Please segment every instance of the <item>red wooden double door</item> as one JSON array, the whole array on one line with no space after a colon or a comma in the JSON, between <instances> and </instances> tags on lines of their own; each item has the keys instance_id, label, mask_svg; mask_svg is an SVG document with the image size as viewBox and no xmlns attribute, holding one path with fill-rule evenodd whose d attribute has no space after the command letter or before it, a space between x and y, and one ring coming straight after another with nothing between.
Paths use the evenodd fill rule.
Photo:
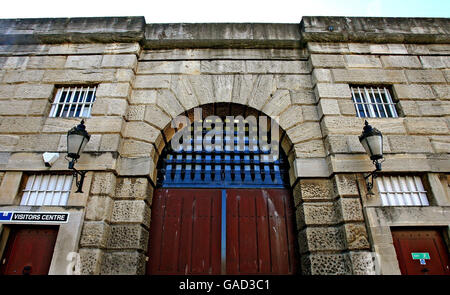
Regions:
<instances>
[{"instance_id":1,"label":"red wooden double door","mask_svg":"<svg viewBox=\"0 0 450 295\"><path fill-rule=\"evenodd\" d=\"M152 206L152 217L149 244L149 260L147 266L147 274L292 274L296 272L295 243L293 213L289 191L283 189L159 189L155 193Z\"/></svg>"}]
</instances>

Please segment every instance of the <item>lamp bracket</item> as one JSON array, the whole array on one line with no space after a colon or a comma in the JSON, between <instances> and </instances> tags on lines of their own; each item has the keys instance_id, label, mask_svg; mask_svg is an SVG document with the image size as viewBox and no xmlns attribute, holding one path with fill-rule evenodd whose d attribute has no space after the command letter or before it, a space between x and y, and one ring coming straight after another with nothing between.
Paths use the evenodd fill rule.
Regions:
<instances>
[{"instance_id":1,"label":"lamp bracket","mask_svg":"<svg viewBox=\"0 0 450 295\"><path fill-rule=\"evenodd\" d=\"M73 177L74 177L76 182L77 190L75 193L83 193L82 188L84 181L85 175L87 172L88 171L83 171L77 170L74 166L77 161L76 159L71 159L73 160L69 161L69 169L73 170Z\"/></svg>"},{"instance_id":2,"label":"lamp bracket","mask_svg":"<svg viewBox=\"0 0 450 295\"><path fill-rule=\"evenodd\" d=\"M368 190L368 194L373 194L373 191L372 193L374 178L376 178L378 176L377 172L380 171L381 171L381 163L385 162L383 158L382 161L377 160L373 160L373 164L375 165L376 169L364 177L366 181L366 185ZM369 182L369 178L370 176L370 180Z\"/></svg>"}]
</instances>

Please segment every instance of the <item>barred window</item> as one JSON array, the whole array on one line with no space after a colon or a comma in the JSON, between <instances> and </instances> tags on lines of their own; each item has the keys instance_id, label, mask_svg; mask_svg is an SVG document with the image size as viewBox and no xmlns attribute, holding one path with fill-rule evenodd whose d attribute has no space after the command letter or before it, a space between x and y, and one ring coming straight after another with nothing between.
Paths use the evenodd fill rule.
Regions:
<instances>
[{"instance_id":1,"label":"barred window","mask_svg":"<svg viewBox=\"0 0 450 295\"><path fill-rule=\"evenodd\" d=\"M54 174L33 174L28 177L23 193L20 205L35 206L65 206L67 203L72 183L73 176L70 174L62 174L58 175Z\"/></svg>"},{"instance_id":2,"label":"barred window","mask_svg":"<svg viewBox=\"0 0 450 295\"><path fill-rule=\"evenodd\" d=\"M58 89L50 112L50 117L89 117L91 113L92 106L95 100L96 86L78 86L74 87L62 87Z\"/></svg>"},{"instance_id":3,"label":"barred window","mask_svg":"<svg viewBox=\"0 0 450 295\"><path fill-rule=\"evenodd\" d=\"M427 197L427 193L419 176L379 176L376 180L383 207L384 206L428 206L429 204Z\"/></svg>"},{"instance_id":4,"label":"barred window","mask_svg":"<svg viewBox=\"0 0 450 295\"><path fill-rule=\"evenodd\" d=\"M361 87L355 86L351 87L352 97L355 107L356 111L358 117L363 118L369 117L370 118L393 118L398 117L397 111L391 95L389 91L386 87Z\"/></svg>"}]
</instances>

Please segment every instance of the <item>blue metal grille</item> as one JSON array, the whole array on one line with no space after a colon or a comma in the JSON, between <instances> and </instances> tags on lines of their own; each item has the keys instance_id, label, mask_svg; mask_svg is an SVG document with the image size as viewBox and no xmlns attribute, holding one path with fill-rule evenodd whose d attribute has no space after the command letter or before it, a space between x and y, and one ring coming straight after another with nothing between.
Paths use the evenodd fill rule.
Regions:
<instances>
[{"instance_id":1,"label":"blue metal grille","mask_svg":"<svg viewBox=\"0 0 450 295\"><path fill-rule=\"evenodd\" d=\"M268 151L262 151L256 143L250 151L248 144L251 141L246 134L245 140L245 148L242 152L238 150L236 136L234 150L212 151L182 151L178 152L173 150L170 144L167 145L160 158L158 165L158 176L157 185L160 187L185 187L208 188L229 188L234 187L259 188L263 187L270 188L279 188L287 186L288 180L287 160L281 149L275 161L271 160L272 154ZM223 138L226 140L225 132Z\"/></svg>"}]
</instances>

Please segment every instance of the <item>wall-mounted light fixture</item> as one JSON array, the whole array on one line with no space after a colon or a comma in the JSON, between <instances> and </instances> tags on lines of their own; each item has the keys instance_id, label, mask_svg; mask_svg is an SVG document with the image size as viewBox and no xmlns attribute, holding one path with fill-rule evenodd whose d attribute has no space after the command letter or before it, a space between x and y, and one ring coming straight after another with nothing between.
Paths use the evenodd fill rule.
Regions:
<instances>
[{"instance_id":1,"label":"wall-mounted light fixture","mask_svg":"<svg viewBox=\"0 0 450 295\"><path fill-rule=\"evenodd\" d=\"M73 174L75 178L76 182L77 189L76 193L82 193L82 188L86 171L81 171L77 170L74 166L77 161L80 157L80 153L84 150L85 145L86 145L90 138L90 134L86 131L86 127L84 124L84 120L82 120L80 124L73 128L68 131L67 138L67 156L70 160L66 158L69 162L68 168L74 170ZM78 180L78 176L80 176L80 180Z\"/></svg>"},{"instance_id":2,"label":"wall-mounted light fixture","mask_svg":"<svg viewBox=\"0 0 450 295\"><path fill-rule=\"evenodd\" d=\"M359 140L375 166L375 170L366 176L365 175L366 183L369 194L372 194L373 183L373 179L377 177L377 172L381 170L381 165L383 157L383 137L381 132L375 128L372 128L366 119L362 134L359 136ZM371 178L369 182L369 177Z\"/></svg>"}]
</instances>

